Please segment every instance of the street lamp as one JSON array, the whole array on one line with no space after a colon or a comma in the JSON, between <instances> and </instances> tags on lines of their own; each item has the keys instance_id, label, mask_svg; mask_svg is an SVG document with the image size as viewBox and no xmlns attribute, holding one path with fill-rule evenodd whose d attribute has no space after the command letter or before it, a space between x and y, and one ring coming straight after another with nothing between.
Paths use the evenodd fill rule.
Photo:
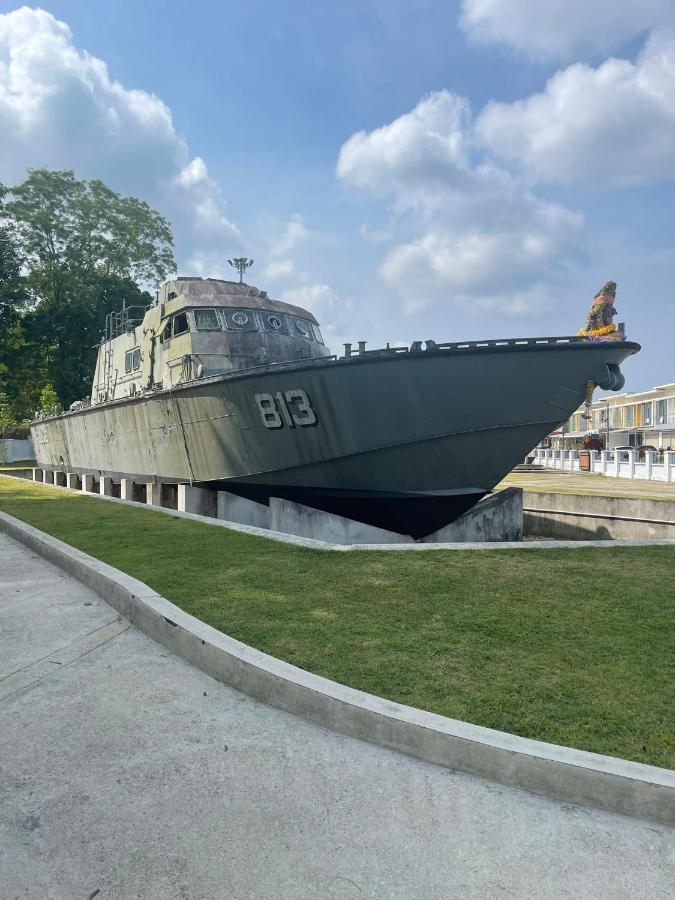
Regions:
<instances>
[{"instance_id":1,"label":"street lamp","mask_svg":"<svg viewBox=\"0 0 675 900\"><path fill-rule=\"evenodd\" d=\"M239 272L239 284L243 283L243 277L246 270L253 266L255 260L244 258L237 258L229 259L227 262Z\"/></svg>"}]
</instances>

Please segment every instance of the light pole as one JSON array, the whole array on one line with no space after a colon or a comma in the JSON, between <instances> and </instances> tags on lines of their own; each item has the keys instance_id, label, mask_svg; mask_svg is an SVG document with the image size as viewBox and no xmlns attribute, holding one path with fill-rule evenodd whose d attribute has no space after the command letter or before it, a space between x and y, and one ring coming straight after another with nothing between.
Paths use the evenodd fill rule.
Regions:
<instances>
[{"instance_id":1,"label":"light pole","mask_svg":"<svg viewBox=\"0 0 675 900\"><path fill-rule=\"evenodd\" d=\"M243 283L243 277L246 270L253 266L254 260L243 257L241 258L237 258L229 259L227 262L239 272L239 284Z\"/></svg>"}]
</instances>

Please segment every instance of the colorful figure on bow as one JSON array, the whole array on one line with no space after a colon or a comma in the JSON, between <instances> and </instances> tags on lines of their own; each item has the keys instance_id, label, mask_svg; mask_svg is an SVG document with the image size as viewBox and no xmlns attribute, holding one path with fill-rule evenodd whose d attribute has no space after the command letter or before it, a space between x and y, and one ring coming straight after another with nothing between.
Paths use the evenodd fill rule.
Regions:
<instances>
[{"instance_id":1,"label":"colorful figure on bow","mask_svg":"<svg viewBox=\"0 0 675 900\"><path fill-rule=\"evenodd\" d=\"M586 337L590 340L624 340L623 334L612 321L617 311L614 305L617 284L609 280L595 296L587 317L586 325L578 332L579 336Z\"/></svg>"}]
</instances>

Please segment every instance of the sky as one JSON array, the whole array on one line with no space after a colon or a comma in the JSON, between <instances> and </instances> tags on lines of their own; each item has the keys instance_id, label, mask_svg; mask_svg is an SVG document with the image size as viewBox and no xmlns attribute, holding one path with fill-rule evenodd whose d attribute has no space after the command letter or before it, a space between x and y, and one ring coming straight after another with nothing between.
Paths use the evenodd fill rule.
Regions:
<instances>
[{"instance_id":1,"label":"sky","mask_svg":"<svg viewBox=\"0 0 675 900\"><path fill-rule=\"evenodd\" d=\"M370 347L429 339L440 341L574 334L583 324L592 297L608 279L616 280L618 318L644 349L623 365L629 391L675 381L675 289L675 2L668 0L439 0L192 0L122 0L93 3L65 0L25 8L0 0L0 182L10 186L23 180L28 167L72 168L80 178L101 178L117 191L145 199L172 221L179 274L233 278L227 259L242 254L256 260L247 280L315 313L334 352L345 341L367 340Z\"/></svg>"}]
</instances>

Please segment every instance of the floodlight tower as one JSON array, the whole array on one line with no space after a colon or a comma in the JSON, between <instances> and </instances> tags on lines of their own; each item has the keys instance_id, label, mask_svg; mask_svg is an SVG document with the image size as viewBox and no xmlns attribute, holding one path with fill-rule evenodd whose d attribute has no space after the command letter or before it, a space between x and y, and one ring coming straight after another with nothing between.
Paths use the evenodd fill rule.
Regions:
<instances>
[{"instance_id":1,"label":"floodlight tower","mask_svg":"<svg viewBox=\"0 0 675 900\"><path fill-rule=\"evenodd\" d=\"M236 269L239 273L239 284L243 283L243 277L246 270L253 266L255 260L243 257L239 258L228 259L228 263Z\"/></svg>"}]
</instances>

